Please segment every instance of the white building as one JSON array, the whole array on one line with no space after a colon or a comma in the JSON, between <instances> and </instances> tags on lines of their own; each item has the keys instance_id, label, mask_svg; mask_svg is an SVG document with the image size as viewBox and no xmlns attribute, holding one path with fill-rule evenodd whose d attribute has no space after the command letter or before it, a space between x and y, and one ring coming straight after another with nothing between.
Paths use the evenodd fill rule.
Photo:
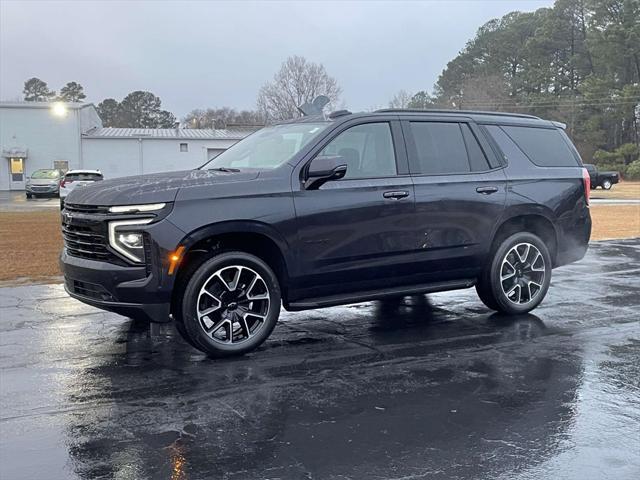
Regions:
<instances>
[{"instance_id":1,"label":"white building","mask_svg":"<svg viewBox=\"0 0 640 480\"><path fill-rule=\"evenodd\" d=\"M193 168L201 165L249 134L254 129L160 129L104 128L93 104L32 102L0 102L0 190L23 190L27 176L37 169L48 168L58 168L64 170L80 168L101 169L106 179L132 175Z\"/></svg>"}]
</instances>

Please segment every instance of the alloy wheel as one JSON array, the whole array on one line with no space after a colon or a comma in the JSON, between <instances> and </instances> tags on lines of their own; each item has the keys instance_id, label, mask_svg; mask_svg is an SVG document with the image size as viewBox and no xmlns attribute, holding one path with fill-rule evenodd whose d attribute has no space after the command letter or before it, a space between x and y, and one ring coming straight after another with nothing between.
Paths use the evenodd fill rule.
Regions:
<instances>
[{"instance_id":1,"label":"alloy wheel","mask_svg":"<svg viewBox=\"0 0 640 480\"><path fill-rule=\"evenodd\" d=\"M510 249L505 256L502 262L500 270L500 282L502 290L509 301L515 304L520 305L526 304L534 300L541 291L544 285L546 272L544 257L537 247L529 243L519 243Z\"/></svg>"},{"instance_id":2,"label":"alloy wheel","mask_svg":"<svg viewBox=\"0 0 640 480\"><path fill-rule=\"evenodd\" d=\"M252 338L262 328L269 313L270 305L269 291L266 282L258 272L246 266L234 265L224 267L218 270L205 281L199 292L196 309L197 318L200 326L213 341L227 345L237 345L245 342Z\"/></svg>"}]
</instances>

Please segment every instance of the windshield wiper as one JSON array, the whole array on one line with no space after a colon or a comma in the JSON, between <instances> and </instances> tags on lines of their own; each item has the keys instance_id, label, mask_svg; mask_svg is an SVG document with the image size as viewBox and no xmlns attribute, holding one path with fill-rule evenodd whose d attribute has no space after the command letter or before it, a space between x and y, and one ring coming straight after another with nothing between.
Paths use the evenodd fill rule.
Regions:
<instances>
[{"instance_id":1,"label":"windshield wiper","mask_svg":"<svg viewBox=\"0 0 640 480\"><path fill-rule=\"evenodd\" d=\"M210 168L207 170L214 170L224 172L232 172L230 173L236 172L240 172L240 169L227 167L217 167L215 168Z\"/></svg>"}]
</instances>

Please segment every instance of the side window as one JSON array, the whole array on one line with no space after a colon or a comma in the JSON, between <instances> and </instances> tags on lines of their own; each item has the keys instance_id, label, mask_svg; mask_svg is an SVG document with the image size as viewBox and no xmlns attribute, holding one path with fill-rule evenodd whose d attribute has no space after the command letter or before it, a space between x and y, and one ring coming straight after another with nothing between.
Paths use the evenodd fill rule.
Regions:
<instances>
[{"instance_id":1,"label":"side window","mask_svg":"<svg viewBox=\"0 0 640 480\"><path fill-rule=\"evenodd\" d=\"M502 129L520 148L535 165L544 167L557 166L576 166L578 163L573 153L562 136L562 132L554 128L540 128L508 126L503 126Z\"/></svg>"},{"instance_id":2,"label":"side window","mask_svg":"<svg viewBox=\"0 0 640 480\"><path fill-rule=\"evenodd\" d=\"M468 124L460 124L467 150L470 165L472 171L480 172L488 170L491 168L483 151L479 144L477 139Z\"/></svg>"},{"instance_id":3,"label":"side window","mask_svg":"<svg viewBox=\"0 0 640 480\"><path fill-rule=\"evenodd\" d=\"M442 174L469 173L471 170L462 131L458 123L416 122L410 122L411 130L416 149L417 165L412 165L412 173L435 175Z\"/></svg>"},{"instance_id":4,"label":"side window","mask_svg":"<svg viewBox=\"0 0 640 480\"><path fill-rule=\"evenodd\" d=\"M349 179L393 176L397 174L396 162L390 124L385 123L370 123L354 126L341 133L320 152L318 156L342 156L347 164L347 172L344 178Z\"/></svg>"},{"instance_id":5,"label":"side window","mask_svg":"<svg viewBox=\"0 0 640 480\"><path fill-rule=\"evenodd\" d=\"M522 151L516 144L499 126L493 125L487 125L483 128L489 133L508 161L517 163L528 162L527 158Z\"/></svg>"}]
</instances>

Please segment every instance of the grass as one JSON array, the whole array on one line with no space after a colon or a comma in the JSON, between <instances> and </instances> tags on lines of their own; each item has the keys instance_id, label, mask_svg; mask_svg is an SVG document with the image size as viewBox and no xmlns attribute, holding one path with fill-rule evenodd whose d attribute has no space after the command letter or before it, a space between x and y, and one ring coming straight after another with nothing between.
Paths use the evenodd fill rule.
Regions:
<instances>
[{"instance_id":1,"label":"grass","mask_svg":"<svg viewBox=\"0 0 640 480\"><path fill-rule=\"evenodd\" d=\"M640 205L592 205L590 209L592 218L592 231L591 240L597 240L640 237Z\"/></svg>"},{"instance_id":2,"label":"grass","mask_svg":"<svg viewBox=\"0 0 640 480\"><path fill-rule=\"evenodd\" d=\"M623 182L613 185L610 190L606 190L599 188L591 191L591 198L598 199L640 199L640 181L623 181Z\"/></svg>"},{"instance_id":3,"label":"grass","mask_svg":"<svg viewBox=\"0 0 640 480\"><path fill-rule=\"evenodd\" d=\"M0 249L4 258L4 268L0 270L0 286L27 282L59 282L61 274L58 265L58 257L63 244L60 229L60 215L58 211L28 211L26 212L0 212ZM591 212L593 223L592 240L640 237L640 205L592 205Z\"/></svg>"},{"instance_id":4,"label":"grass","mask_svg":"<svg viewBox=\"0 0 640 480\"><path fill-rule=\"evenodd\" d=\"M50 281L61 274L58 265L58 258L62 245L62 237L60 229L60 211L0 212L0 250L4 259L4 268L0 269L0 281Z\"/></svg>"}]
</instances>

